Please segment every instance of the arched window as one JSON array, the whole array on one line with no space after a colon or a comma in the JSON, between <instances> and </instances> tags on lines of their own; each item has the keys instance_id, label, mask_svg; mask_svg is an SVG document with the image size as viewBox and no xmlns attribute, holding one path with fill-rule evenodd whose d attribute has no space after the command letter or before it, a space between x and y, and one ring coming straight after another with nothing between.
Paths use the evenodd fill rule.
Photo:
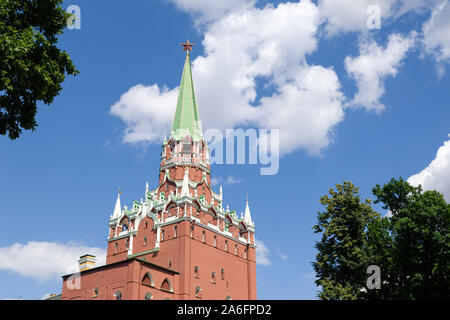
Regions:
<instances>
[{"instance_id":1,"label":"arched window","mask_svg":"<svg viewBox=\"0 0 450 320\"><path fill-rule=\"evenodd\" d=\"M238 246L236 243L235 248L235 255L239 254L238 253Z\"/></svg>"},{"instance_id":2,"label":"arched window","mask_svg":"<svg viewBox=\"0 0 450 320\"><path fill-rule=\"evenodd\" d=\"M173 292L173 288L171 284L169 279L167 278L165 279L164 279L161 285L161 290L168 292L174 293Z\"/></svg>"},{"instance_id":3,"label":"arched window","mask_svg":"<svg viewBox=\"0 0 450 320\"><path fill-rule=\"evenodd\" d=\"M211 283L215 284L216 282L216 273L214 272L212 272L211 277Z\"/></svg>"},{"instance_id":4,"label":"arched window","mask_svg":"<svg viewBox=\"0 0 450 320\"><path fill-rule=\"evenodd\" d=\"M147 246L147 238L145 235L144 240L144 246Z\"/></svg>"},{"instance_id":5,"label":"arched window","mask_svg":"<svg viewBox=\"0 0 450 320\"><path fill-rule=\"evenodd\" d=\"M192 239L193 235L194 225L192 223L190 231L190 236Z\"/></svg>"},{"instance_id":6,"label":"arched window","mask_svg":"<svg viewBox=\"0 0 450 320\"><path fill-rule=\"evenodd\" d=\"M122 300L122 292L118 290L118 292L117 290L114 294L114 298L115 296L116 300Z\"/></svg>"},{"instance_id":7,"label":"arched window","mask_svg":"<svg viewBox=\"0 0 450 320\"><path fill-rule=\"evenodd\" d=\"M217 247L217 237L215 234L214 239L214 247Z\"/></svg>"},{"instance_id":8,"label":"arched window","mask_svg":"<svg viewBox=\"0 0 450 320\"><path fill-rule=\"evenodd\" d=\"M115 241L114 246L115 253L118 253L118 243L116 242Z\"/></svg>"},{"instance_id":9,"label":"arched window","mask_svg":"<svg viewBox=\"0 0 450 320\"><path fill-rule=\"evenodd\" d=\"M174 237L177 237L177 226L174 226Z\"/></svg>"},{"instance_id":10,"label":"arched window","mask_svg":"<svg viewBox=\"0 0 450 320\"><path fill-rule=\"evenodd\" d=\"M151 272L147 272L143 277L142 282L141 280L142 284L149 286L154 287L154 282L152 277L150 273Z\"/></svg>"},{"instance_id":11,"label":"arched window","mask_svg":"<svg viewBox=\"0 0 450 320\"><path fill-rule=\"evenodd\" d=\"M149 300L153 299L153 295L149 292L148 291L145 295L145 300Z\"/></svg>"},{"instance_id":12,"label":"arched window","mask_svg":"<svg viewBox=\"0 0 450 320\"><path fill-rule=\"evenodd\" d=\"M124 217L121 222L122 231L125 231L129 229L129 221L127 217Z\"/></svg>"},{"instance_id":13,"label":"arched window","mask_svg":"<svg viewBox=\"0 0 450 320\"><path fill-rule=\"evenodd\" d=\"M165 233L163 229L161 232L161 239L163 242L165 235Z\"/></svg>"},{"instance_id":14,"label":"arched window","mask_svg":"<svg viewBox=\"0 0 450 320\"><path fill-rule=\"evenodd\" d=\"M194 269L194 276L197 278L199 278L199 266L195 266Z\"/></svg>"},{"instance_id":15,"label":"arched window","mask_svg":"<svg viewBox=\"0 0 450 320\"><path fill-rule=\"evenodd\" d=\"M197 298L201 298L201 294L202 288L199 286L198 285L195 289L195 295Z\"/></svg>"},{"instance_id":16,"label":"arched window","mask_svg":"<svg viewBox=\"0 0 450 320\"><path fill-rule=\"evenodd\" d=\"M202 242L205 243L206 241L206 232L204 231L202 231Z\"/></svg>"},{"instance_id":17,"label":"arched window","mask_svg":"<svg viewBox=\"0 0 450 320\"><path fill-rule=\"evenodd\" d=\"M126 249L129 249L129 239L127 239L125 243L126 247Z\"/></svg>"},{"instance_id":18,"label":"arched window","mask_svg":"<svg viewBox=\"0 0 450 320\"><path fill-rule=\"evenodd\" d=\"M228 251L228 242L229 241L225 240L225 251Z\"/></svg>"},{"instance_id":19,"label":"arched window","mask_svg":"<svg viewBox=\"0 0 450 320\"><path fill-rule=\"evenodd\" d=\"M93 299L95 297L98 297L98 287L94 287L92 295Z\"/></svg>"},{"instance_id":20,"label":"arched window","mask_svg":"<svg viewBox=\"0 0 450 320\"><path fill-rule=\"evenodd\" d=\"M229 217L227 216L225 219L225 231L229 231L230 224L231 226L232 224L232 223Z\"/></svg>"},{"instance_id":21,"label":"arched window","mask_svg":"<svg viewBox=\"0 0 450 320\"><path fill-rule=\"evenodd\" d=\"M221 279L224 280L225 278L225 271L222 267L221 272Z\"/></svg>"},{"instance_id":22,"label":"arched window","mask_svg":"<svg viewBox=\"0 0 450 320\"><path fill-rule=\"evenodd\" d=\"M232 300L231 296L227 295L226 298L226 300Z\"/></svg>"},{"instance_id":23,"label":"arched window","mask_svg":"<svg viewBox=\"0 0 450 320\"><path fill-rule=\"evenodd\" d=\"M247 258L247 248L245 248L244 251L244 258Z\"/></svg>"}]
</instances>

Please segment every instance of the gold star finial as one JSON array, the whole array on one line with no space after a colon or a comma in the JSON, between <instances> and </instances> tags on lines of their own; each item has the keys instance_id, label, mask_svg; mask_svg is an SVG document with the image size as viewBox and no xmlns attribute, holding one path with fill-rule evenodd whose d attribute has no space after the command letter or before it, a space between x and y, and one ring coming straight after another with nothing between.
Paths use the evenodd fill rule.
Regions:
<instances>
[{"instance_id":1,"label":"gold star finial","mask_svg":"<svg viewBox=\"0 0 450 320\"><path fill-rule=\"evenodd\" d=\"M187 54L189 54L189 51L192 51L192 46L196 45L194 44L189 42L189 40L185 41L187 42L181 44L182 47L183 45L183 51L187 51Z\"/></svg>"}]
</instances>

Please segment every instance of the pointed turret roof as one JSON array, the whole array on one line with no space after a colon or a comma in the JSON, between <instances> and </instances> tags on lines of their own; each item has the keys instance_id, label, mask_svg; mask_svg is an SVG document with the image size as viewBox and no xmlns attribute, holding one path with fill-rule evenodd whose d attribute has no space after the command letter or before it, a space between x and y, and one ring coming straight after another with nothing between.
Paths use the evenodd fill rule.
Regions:
<instances>
[{"instance_id":1,"label":"pointed turret roof","mask_svg":"<svg viewBox=\"0 0 450 320\"><path fill-rule=\"evenodd\" d=\"M244 222L248 225L253 225L253 223L251 217L248 201L248 197L247 195L245 211L244 216Z\"/></svg>"},{"instance_id":2,"label":"pointed turret roof","mask_svg":"<svg viewBox=\"0 0 450 320\"><path fill-rule=\"evenodd\" d=\"M190 134L193 139L196 140L201 136L201 128L199 128L199 121L200 121L195 97L189 51L190 47L186 52L186 58L180 85L180 89L177 104L175 115L172 127L173 136L177 139L181 139L185 134ZM186 42L189 46L193 45Z\"/></svg>"},{"instance_id":3,"label":"pointed turret roof","mask_svg":"<svg viewBox=\"0 0 450 320\"><path fill-rule=\"evenodd\" d=\"M119 190L118 194L114 210L113 215L112 217L115 218L119 217L121 214L121 210L120 193L121 193Z\"/></svg>"}]
</instances>

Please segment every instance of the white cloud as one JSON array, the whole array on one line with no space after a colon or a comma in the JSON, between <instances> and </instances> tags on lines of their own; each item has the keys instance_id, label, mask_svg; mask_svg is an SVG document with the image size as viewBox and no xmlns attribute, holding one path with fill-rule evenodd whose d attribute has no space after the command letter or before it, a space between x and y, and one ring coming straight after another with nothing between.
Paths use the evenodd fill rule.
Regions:
<instances>
[{"instance_id":1,"label":"white cloud","mask_svg":"<svg viewBox=\"0 0 450 320\"><path fill-rule=\"evenodd\" d=\"M367 32L367 21L369 17L367 13L367 9L370 5L374 5L374 0L360 0L356 1L352 0L319 0L319 6L321 15L325 21L325 29L330 36L340 32L358 31L363 32ZM384 17L388 15L391 4L396 0L388 0L384 5L380 6L381 16Z\"/></svg>"},{"instance_id":2,"label":"white cloud","mask_svg":"<svg viewBox=\"0 0 450 320\"><path fill-rule=\"evenodd\" d=\"M63 275L78 271L78 258L87 253L95 255L97 259L96 265L105 265L106 251L100 248L83 246L75 243L62 244L51 242L41 242L31 241L26 244L15 243L9 246L0 248L0 270L15 272L23 276L33 278L39 281L43 281L51 279L59 279Z\"/></svg>"},{"instance_id":3,"label":"white cloud","mask_svg":"<svg viewBox=\"0 0 450 320\"><path fill-rule=\"evenodd\" d=\"M337 76L331 68L325 68L321 66L310 66L299 69L294 79L280 87L277 93L269 97L263 97L254 117L261 128L280 128L280 154L286 154L301 148L306 150L311 154L319 155L322 149L329 145L333 140L333 128L344 119L343 102L344 98L340 90L340 84Z\"/></svg>"},{"instance_id":4,"label":"white cloud","mask_svg":"<svg viewBox=\"0 0 450 320\"><path fill-rule=\"evenodd\" d=\"M209 26L203 40L203 45L205 49L205 56L200 56L193 62L194 68L194 80L197 88L201 116L206 126L217 128L231 128L236 125L253 121L258 107L254 108L258 92L264 88L257 88L257 78L267 85L272 85L276 89L280 88L295 75L296 67L304 65L304 55L313 52L316 48L315 34L319 23L317 8L307 0L300 3L291 3L281 4L275 8L269 6L263 9L253 8L229 15Z\"/></svg>"},{"instance_id":5,"label":"white cloud","mask_svg":"<svg viewBox=\"0 0 450 320\"><path fill-rule=\"evenodd\" d=\"M405 57L408 50L414 45L415 39L414 33L409 37L403 37L398 34L390 34L386 48L382 48L374 41L368 42L363 40L360 46L360 55L354 58L349 56L345 58L345 67L350 76L356 80L358 90L351 104L355 106L361 106L369 110L381 111L386 107L379 101L385 91L383 80L389 76L395 77L397 73L402 61Z\"/></svg>"},{"instance_id":6,"label":"white cloud","mask_svg":"<svg viewBox=\"0 0 450 320\"><path fill-rule=\"evenodd\" d=\"M256 263L262 265L266 266L271 264L269 257L270 252L268 248L265 246L263 242L257 239L255 239L256 249Z\"/></svg>"},{"instance_id":7,"label":"white cloud","mask_svg":"<svg viewBox=\"0 0 450 320\"><path fill-rule=\"evenodd\" d=\"M234 184L241 183L242 181L242 180L234 178L233 176L229 176L226 180L225 183L228 184Z\"/></svg>"},{"instance_id":8,"label":"white cloud","mask_svg":"<svg viewBox=\"0 0 450 320\"><path fill-rule=\"evenodd\" d=\"M232 184L242 183L243 182L241 179L237 179L231 175L224 179L220 177L215 177L211 179L211 185L214 186L218 185L219 183Z\"/></svg>"},{"instance_id":9,"label":"white cloud","mask_svg":"<svg viewBox=\"0 0 450 320\"><path fill-rule=\"evenodd\" d=\"M408 182L413 185L417 186L417 185L421 184L424 190L436 190L443 194L447 202L450 202L450 138L438 149L436 156L427 167L420 172L408 178Z\"/></svg>"},{"instance_id":10,"label":"white cloud","mask_svg":"<svg viewBox=\"0 0 450 320\"><path fill-rule=\"evenodd\" d=\"M426 51L435 56L437 61L442 63L450 60L450 2L446 0L444 1L440 1L433 9L430 19L424 24L423 29L424 38L423 41Z\"/></svg>"},{"instance_id":11,"label":"white cloud","mask_svg":"<svg viewBox=\"0 0 450 320\"><path fill-rule=\"evenodd\" d=\"M277 254L282 260L286 261L288 260L288 256L281 252L279 248L276 248Z\"/></svg>"},{"instance_id":12,"label":"white cloud","mask_svg":"<svg viewBox=\"0 0 450 320\"><path fill-rule=\"evenodd\" d=\"M205 54L197 57L193 62L193 74L200 115L205 128L217 128L222 129L248 125L271 129L280 129L280 155L302 148L313 154L317 154L332 142L333 129L344 117L339 81L334 69L308 65L305 56L315 51L317 46L316 34L321 21L317 6L309 0L304 0L297 3L281 3L277 7L269 6L261 8L245 6L210 23L206 26L203 44ZM176 102L176 90L160 89L156 85L149 87L139 85L130 89L111 109L111 113L118 116L125 121L127 126L124 142L155 141L160 136L168 133ZM270 87L270 94L265 94L266 87Z\"/></svg>"},{"instance_id":13,"label":"white cloud","mask_svg":"<svg viewBox=\"0 0 450 320\"><path fill-rule=\"evenodd\" d=\"M120 97L119 101L114 104L110 109L110 113L120 118L126 123L127 127L125 131L123 141L133 143L145 141L161 143L163 136L169 134L175 111L177 98L179 89L177 88L170 90L166 87L160 89L158 85L146 86L139 84L130 89Z\"/></svg>"},{"instance_id":14,"label":"white cloud","mask_svg":"<svg viewBox=\"0 0 450 320\"><path fill-rule=\"evenodd\" d=\"M378 6L381 20L381 29L384 23L388 23L411 11L420 11L430 7L435 0L383 0L379 1L369 0L319 0L318 4L319 6L322 18L325 24L325 29L328 35L331 36L341 32L350 32L355 31L365 34L369 31L367 23L372 13L367 10L370 6Z\"/></svg>"},{"instance_id":15,"label":"white cloud","mask_svg":"<svg viewBox=\"0 0 450 320\"><path fill-rule=\"evenodd\" d=\"M198 18L200 22L206 22L217 19L224 15L228 14L234 11L239 11L245 8L253 6L257 0L189 0L167 0L170 2L174 3L178 9L192 14Z\"/></svg>"}]
</instances>

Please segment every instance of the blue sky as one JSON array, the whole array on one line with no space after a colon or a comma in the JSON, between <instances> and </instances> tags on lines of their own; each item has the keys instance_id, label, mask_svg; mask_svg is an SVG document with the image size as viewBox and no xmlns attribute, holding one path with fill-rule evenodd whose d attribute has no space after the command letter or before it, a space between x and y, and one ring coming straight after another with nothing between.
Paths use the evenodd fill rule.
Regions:
<instances>
[{"instance_id":1,"label":"blue sky","mask_svg":"<svg viewBox=\"0 0 450 320\"><path fill-rule=\"evenodd\" d=\"M450 202L450 89L450 3L446 1L355 0L285 1L220 1L182 0L129 1L125 4L99 1L64 1L63 8L76 3L81 9L81 29L66 30L59 43L71 56L80 74L66 79L60 94L51 106L39 104L36 132L25 132L15 142L0 136L0 195L3 226L0 236L0 298L40 299L44 294L61 292L61 275L76 263L77 257L88 250L101 255L105 251L109 215L113 212L118 186L123 190L122 204L143 198L146 180L154 188L158 178L159 156L162 137L168 134L185 56L179 44L187 39L196 44L192 53L193 75L200 115L206 128L280 128L280 166L277 175L260 175L260 165L213 165L212 174L223 186L224 202L239 212L243 211L247 193L260 247L257 269L258 297L262 299L314 299L317 291L311 266L315 253L314 244L319 238L313 232L317 211L322 210L318 199L337 183L348 180L359 186L363 197L373 198L371 188L399 176L430 189L438 189ZM367 7L376 4L381 11L381 29L367 29Z\"/></svg>"}]
</instances>

